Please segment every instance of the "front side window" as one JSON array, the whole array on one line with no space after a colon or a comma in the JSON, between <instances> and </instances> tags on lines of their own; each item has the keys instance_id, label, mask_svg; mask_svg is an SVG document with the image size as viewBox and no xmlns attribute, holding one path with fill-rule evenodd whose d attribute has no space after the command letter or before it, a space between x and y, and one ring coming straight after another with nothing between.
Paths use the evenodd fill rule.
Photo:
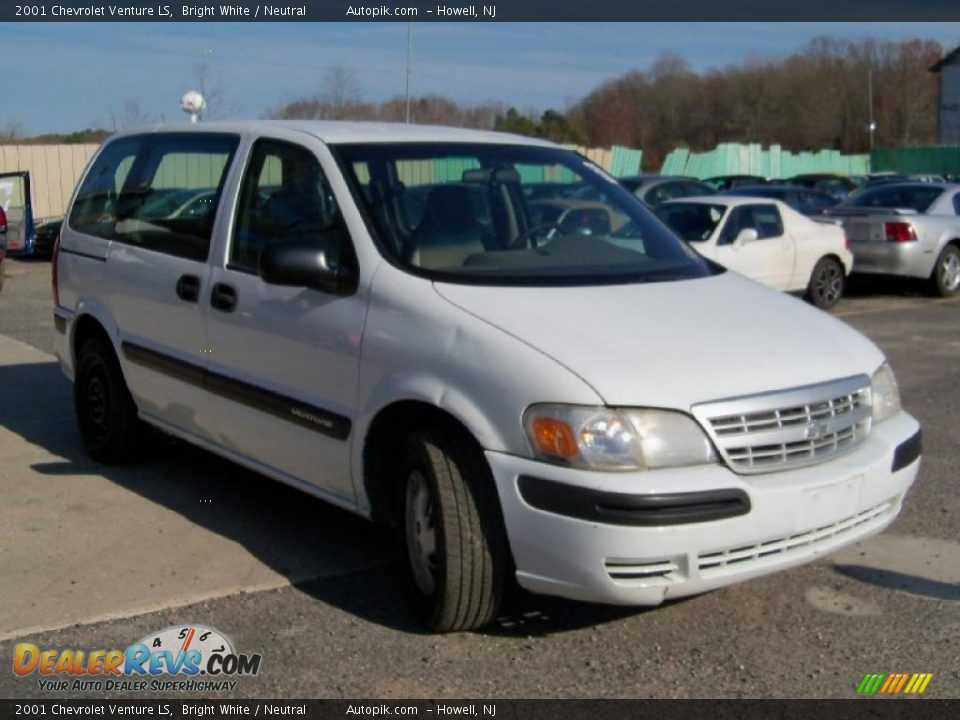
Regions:
<instances>
[{"instance_id":1,"label":"front side window","mask_svg":"<svg viewBox=\"0 0 960 720\"><path fill-rule=\"evenodd\" d=\"M392 262L419 274L455 282L522 284L584 284L703 277L712 272L700 256L682 243L627 190L582 157L563 149L514 145L458 143L375 143L338 145L332 148L365 210L381 250Z\"/></svg>"},{"instance_id":2,"label":"front side window","mask_svg":"<svg viewBox=\"0 0 960 720\"><path fill-rule=\"evenodd\" d=\"M70 216L70 226L76 231L121 243L199 261L206 259L223 182L238 142L236 135L178 134L148 135L120 139L108 145L97 158L80 188Z\"/></svg>"},{"instance_id":3,"label":"front side window","mask_svg":"<svg viewBox=\"0 0 960 720\"><path fill-rule=\"evenodd\" d=\"M712 235L725 213L727 208L722 205L688 202L673 201L661 205L656 211L656 215L679 236L688 242L702 242L708 240Z\"/></svg>"},{"instance_id":4,"label":"front side window","mask_svg":"<svg viewBox=\"0 0 960 720\"><path fill-rule=\"evenodd\" d=\"M758 205L743 205L732 209L719 241L718 245L732 244L744 229L754 229L757 233L758 239L772 239L782 236L784 231L781 217L778 208L773 205Z\"/></svg>"},{"instance_id":5,"label":"front side window","mask_svg":"<svg viewBox=\"0 0 960 720\"><path fill-rule=\"evenodd\" d=\"M259 140L254 147L242 182L229 258L230 268L256 272L261 251L270 244L292 244L322 247L332 262L340 262L351 247L340 210L332 190L316 156L309 149L290 143L273 140Z\"/></svg>"}]
</instances>

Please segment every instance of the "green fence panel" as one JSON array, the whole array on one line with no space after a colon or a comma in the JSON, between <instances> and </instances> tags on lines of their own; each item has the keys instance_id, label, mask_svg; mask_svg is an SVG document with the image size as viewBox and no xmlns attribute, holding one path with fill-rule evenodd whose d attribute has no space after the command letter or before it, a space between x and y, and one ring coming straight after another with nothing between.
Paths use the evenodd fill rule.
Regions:
<instances>
[{"instance_id":1,"label":"green fence panel","mask_svg":"<svg viewBox=\"0 0 960 720\"><path fill-rule=\"evenodd\" d=\"M612 146L612 155L610 173L616 177L622 177L641 173L642 154L641 150L620 146Z\"/></svg>"},{"instance_id":2,"label":"green fence panel","mask_svg":"<svg viewBox=\"0 0 960 720\"><path fill-rule=\"evenodd\" d=\"M881 171L889 171L906 174L915 173L926 173L948 175L955 175L960 174L960 146L927 146L904 148L877 148L873 150L870 157L872 170L876 172Z\"/></svg>"},{"instance_id":3,"label":"green fence panel","mask_svg":"<svg viewBox=\"0 0 960 720\"><path fill-rule=\"evenodd\" d=\"M808 151L797 153L786 152L778 144L765 149L759 144L722 143L710 151L692 153L681 147L668 154L660 171L665 175L687 175L703 179L719 175L742 174L756 175L768 178L785 178L804 173L833 173L864 174L870 170L870 158L866 155L843 155L836 150L826 149L815 152Z\"/></svg>"}]
</instances>

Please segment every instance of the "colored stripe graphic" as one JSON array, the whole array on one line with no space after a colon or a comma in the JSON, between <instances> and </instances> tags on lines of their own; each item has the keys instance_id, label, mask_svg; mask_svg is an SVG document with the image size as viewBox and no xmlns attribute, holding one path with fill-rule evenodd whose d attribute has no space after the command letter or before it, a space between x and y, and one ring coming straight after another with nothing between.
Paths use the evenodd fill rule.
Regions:
<instances>
[{"instance_id":1,"label":"colored stripe graphic","mask_svg":"<svg viewBox=\"0 0 960 720\"><path fill-rule=\"evenodd\" d=\"M877 673L866 673L857 689L858 694L871 694L876 693L885 677L885 674Z\"/></svg>"},{"instance_id":2,"label":"colored stripe graphic","mask_svg":"<svg viewBox=\"0 0 960 720\"><path fill-rule=\"evenodd\" d=\"M857 694L922 694L932 679L933 673L894 673L890 674L878 673L867 673L863 677L856 690Z\"/></svg>"}]
</instances>

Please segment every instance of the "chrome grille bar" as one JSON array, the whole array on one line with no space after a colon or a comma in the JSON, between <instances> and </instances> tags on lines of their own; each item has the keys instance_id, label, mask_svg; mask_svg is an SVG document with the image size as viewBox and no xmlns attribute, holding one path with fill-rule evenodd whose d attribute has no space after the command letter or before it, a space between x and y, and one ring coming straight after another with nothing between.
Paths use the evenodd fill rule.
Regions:
<instances>
[{"instance_id":1,"label":"chrome grille bar","mask_svg":"<svg viewBox=\"0 0 960 720\"><path fill-rule=\"evenodd\" d=\"M769 472L818 463L852 449L864 441L870 432L872 410L869 377L862 375L816 385L695 405L692 412L701 423L730 467L742 474Z\"/></svg>"}]
</instances>

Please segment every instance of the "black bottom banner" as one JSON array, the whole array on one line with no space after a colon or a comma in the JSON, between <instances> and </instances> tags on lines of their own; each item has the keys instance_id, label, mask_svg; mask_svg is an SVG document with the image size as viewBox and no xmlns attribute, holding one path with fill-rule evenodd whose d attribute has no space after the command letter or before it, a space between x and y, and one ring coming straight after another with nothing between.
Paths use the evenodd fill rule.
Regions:
<instances>
[{"instance_id":1,"label":"black bottom banner","mask_svg":"<svg viewBox=\"0 0 960 720\"><path fill-rule=\"evenodd\" d=\"M899 718L917 720L960 717L960 700L886 699L861 699L853 700L456 700L452 701L398 700L198 700L52 700L32 701L0 700L0 718L106 717L213 718L250 717L256 718L295 717L317 720L356 720L362 718L413 718L433 720L471 719L522 720L806 720L825 718L844 720Z\"/></svg>"}]
</instances>

